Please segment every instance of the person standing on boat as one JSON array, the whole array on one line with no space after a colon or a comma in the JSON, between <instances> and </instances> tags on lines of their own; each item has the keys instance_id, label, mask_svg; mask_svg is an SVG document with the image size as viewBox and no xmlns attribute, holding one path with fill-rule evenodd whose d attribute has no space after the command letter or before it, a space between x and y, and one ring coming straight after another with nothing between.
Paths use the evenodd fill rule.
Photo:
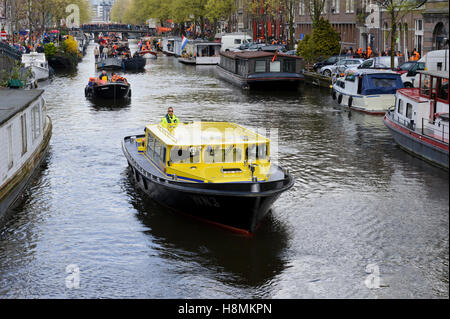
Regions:
<instances>
[{"instance_id":1,"label":"person standing on boat","mask_svg":"<svg viewBox=\"0 0 450 319\"><path fill-rule=\"evenodd\" d=\"M97 45L94 50L95 61L97 62L100 55L100 51Z\"/></svg>"},{"instance_id":2,"label":"person standing on boat","mask_svg":"<svg viewBox=\"0 0 450 319\"><path fill-rule=\"evenodd\" d=\"M172 106L168 108L168 112L161 120L161 126L167 128L175 128L179 123L179 119L174 115Z\"/></svg>"}]
</instances>

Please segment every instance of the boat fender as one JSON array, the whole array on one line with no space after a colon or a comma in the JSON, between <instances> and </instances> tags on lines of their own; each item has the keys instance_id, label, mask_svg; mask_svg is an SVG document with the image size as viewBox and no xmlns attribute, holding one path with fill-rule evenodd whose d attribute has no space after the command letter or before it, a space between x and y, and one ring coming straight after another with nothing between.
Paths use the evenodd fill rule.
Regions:
<instances>
[{"instance_id":1,"label":"boat fender","mask_svg":"<svg viewBox=\"0 0 450 319\"><path fill-rule=\"evenodd\" d=\"M336 100L337 96L336 98L336 93L333 89L332 94L333 101L334 100Z\"/></svg>"},{"instance_id":2,"label":"boat fender","mask_svg":"<svg viewBox=\"0 0 450 319\"><path fill-rule=\"evenodd\" d=\"M340 105L341 104L343 96L341 95L343 94L339 94L338 99L337 97L337 101Z\"/></svg>"},{"instance_id":3,"label":"boat fender","mask_svg":"<svg viewBox=\"0 0 450 319\"><path fill-rule=\"evenodd\" d=\"M352 106L352 97L349 97L348 103L348 107L351 108Z\"/></svg>"}]
</instances>

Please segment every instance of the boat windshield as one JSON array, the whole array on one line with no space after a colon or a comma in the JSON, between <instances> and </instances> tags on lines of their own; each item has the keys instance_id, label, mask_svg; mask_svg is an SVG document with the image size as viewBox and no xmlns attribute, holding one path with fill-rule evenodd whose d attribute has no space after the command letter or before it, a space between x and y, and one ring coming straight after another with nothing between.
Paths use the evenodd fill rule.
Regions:
<instances>
[{"instance_id":1,"label":"boat windshield","mask_svg":"<svg viewBox=\"0 0 450 319\"><path fill-rule=\"evenodd\" d=\"M192 146L176 146L171 149L170 154L170 160L174 163L200 163L201 160L200 155L200 147Z\"/></svg>"},{"instance_id":2,"label":"boat windshield","mask_svg":"<svg viewBox=\"0 0 450 319\"><path fill-rule=\"evenodd\" d=\"M376 94L395 94L397 89L404 87L401 78L398 74L378 74L368 74L363 77L361 94L365 95Z\"/></svg>"},{"instance_id":3,"label":"boat windshield","mask_svg":"<svg viewBox=\"0 0 450 319\"><path fill-rule=\"evenodd\" d=\"M242 162L242 149L234 145L229 145L227 146L205 146L203 150L203 159L204 163L235 163Z\"/></svg>"}]
</instances>

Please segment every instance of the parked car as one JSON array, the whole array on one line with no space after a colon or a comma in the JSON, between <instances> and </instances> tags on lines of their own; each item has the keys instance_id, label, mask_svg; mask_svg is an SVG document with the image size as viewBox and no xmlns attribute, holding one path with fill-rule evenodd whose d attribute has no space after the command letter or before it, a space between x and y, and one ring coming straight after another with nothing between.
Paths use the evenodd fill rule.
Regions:
<instances>
[{"instance_id":1,"label":"parked car","mask_svg":"<svg viewBox=\"0 0 450 319\"><path fill-rule=\"evenodd\" d=\"M287 51L285 45L264 45L261 49L263 50L261 51L274 52L278 51L281 52L285 52Z\"/></svg>"},{"instance_id":2,"label":"parked car","mask_svg":"<svg viewBox=\"0 0 450 319\"><path fill-rule=\"evenodd\" d=\"M289 50L285 52L284 53L284 54L291 55L297 55L296 50Z\"/></svg>"},{"instance_id":3,"label":"parked car","mask_svg":"<svg viewBox=\"0 0 450 319\"><path fill-rule=\"evenodd\" d=\"M319 72L321 74L330 77L333 73L337 73L339 74L344 72L347 68L359 65L365 60L360 58L358 59L343 59L339 61L332 65L328 65L321 68Z\"/></svg>"},{"instance_id":4,"label":"parked car","mask_svg":"<svg viewBox=\"0 0 450 319\"><path fill-rule=\"evenodd\" d=\"M424 70L425 70L425 62L413 61L407 61L409 62L405 62L401 65L395 69L396 72L401 74L401 77L405 87L413 88L414 84L415 78L417 71Z\"/></svg>"},{"instance_id":5,"label":"parked car","mask_svg":"<svg viewBox=\"0 0 450 319\"><path fill-rule=\"evenodd\" d=\"M382 57L377 57L371 58L366 60L358 66L352 67L349 69L391 69L391 57L389 56L380 56ZM398 67L404 60L404 57L395 56L394 59L394 68Z\"/></svg>"},{"instance_id":6,"label":"parked car","mask_svg":"<svg viewBox=\"0 0 450 319\"><path fill-rule=\"evenodd\" d=\"M318 61L318 62L314 64L313 68L314 72L318 72L321 68L328 65L332 65L343 59L353 58L353 56L345 55L336 55L332 56L323 61Z\"/></svg>"},{"instance_id":7,"label":"parked car","mask_svg":"<svg viewBox=\"0 0 450 319\"><path fill-rule=\"evenodd\" d=\"M250 51L261 51L262 49L265 45L264 43L250 43L239 46L238 48L237 48L229 50L233 52Z\"/></svg>"}]
</instances>

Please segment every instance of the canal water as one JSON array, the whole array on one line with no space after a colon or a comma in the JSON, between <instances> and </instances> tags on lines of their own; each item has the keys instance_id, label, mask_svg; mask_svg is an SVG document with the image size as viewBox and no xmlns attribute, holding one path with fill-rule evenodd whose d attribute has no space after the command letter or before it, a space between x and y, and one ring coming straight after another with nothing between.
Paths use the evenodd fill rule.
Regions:
<instances>
[{"instance_id":1,"label":"canal water","mask_svg":"<svg viewBox=\"0 0 450 319\"><path fill-rule=\"evenodd\" d=\"M83 90L89 78L95 74L92 43L76 74L60 74L50 83L44 84L48 113L54 122L50 150L44 166L24 194L20 205L0 228L0 298L449 298L449 174L411 156L396 146L381 117L349 112L336 106L327 90L304 85L295 92L245 92L219 79L213 66L194 67L178 63L175 58L162 56L148 61L145 72L125 74L132 86L132 101L124 105L97 105L85 99ZM208 120L236 122L252 128L266 130L276 143L278 162L291 171L296 181L295 186L282 195L253 237L245 237L170 212L145 197L130 180L121 147L123 136L142 133L145 124L159 120L171 105L181 120Z\"/></svg>"}]
</instances>

